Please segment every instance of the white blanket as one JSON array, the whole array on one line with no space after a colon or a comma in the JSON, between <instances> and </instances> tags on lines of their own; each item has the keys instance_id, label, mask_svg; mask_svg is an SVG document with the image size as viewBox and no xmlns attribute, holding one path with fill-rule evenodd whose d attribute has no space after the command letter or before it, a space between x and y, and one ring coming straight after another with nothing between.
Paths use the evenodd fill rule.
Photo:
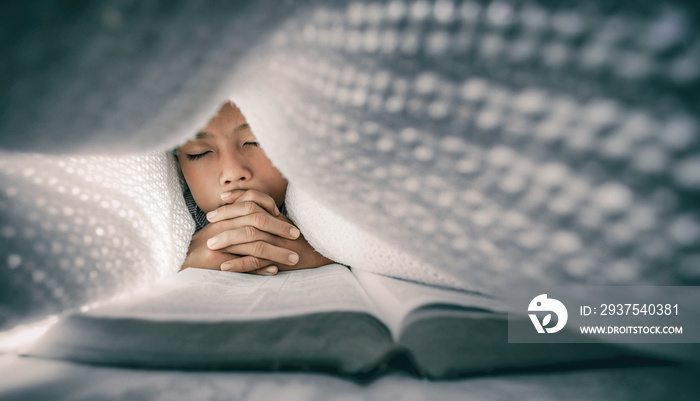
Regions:
<instances>
[{"instance_id":1,"label":"white blanket","mask_svg":"<svg viewBox=\"0 0 700 401\"><path fill-rule=\"evenodd\" d=\"M166 152L200 128L224 98L239 104L271 160L290 181L290 211L313 245L332 258L355 267L425 282L496 292L516 283L627 284L690 284L698 282L700 162L697 105L698 59L696 22L676 6L618 15L606 7L577 8L503 2L442 1L313 3L292 8L289 4L202 5L174 4L149 13L114 2L79 10L44 26L43 30L11 31L18 43L8 48L16 61L2 92L0 183L0 294L0 329L122 293L176 270L192 232ZM61 153L56 157L25 152Z\"/></svg>"}]
</instances>

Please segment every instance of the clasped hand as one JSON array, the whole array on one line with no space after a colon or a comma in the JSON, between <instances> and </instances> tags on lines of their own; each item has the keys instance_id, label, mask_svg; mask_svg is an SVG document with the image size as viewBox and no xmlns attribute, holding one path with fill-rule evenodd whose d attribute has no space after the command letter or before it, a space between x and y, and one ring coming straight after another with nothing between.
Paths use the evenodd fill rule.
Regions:
<instances>
[{"instance_id":1,"label":"clasped hand","mask_svg":"<svg viewBox=\"0 0 700 401\"><path fill-rule=\"evenodd\" d=\"M268 195L254 190L239 190L222 199L229 203L207 214L207 218L210 223L195 234L192 239L183 268L194 267L239 272L246 272L267 275L276 274L278 270L288 270L315 267L332 262L314 251L287 217L279 212L274 200Z\"/></svg>"}]
</instances>

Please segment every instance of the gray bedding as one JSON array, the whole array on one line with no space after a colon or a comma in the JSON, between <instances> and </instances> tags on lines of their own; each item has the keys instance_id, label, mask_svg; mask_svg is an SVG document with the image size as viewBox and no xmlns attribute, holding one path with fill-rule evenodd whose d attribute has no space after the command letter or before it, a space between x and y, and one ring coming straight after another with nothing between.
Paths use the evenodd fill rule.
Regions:
<instances>
[{"instance_id":1,"label":"gray bedding","mask_svg":"<svg viewBox=\"0 0 700 401\"><path fill-rule=\"evenodd\" d=\"M700 395L699 369L677 366L590 370L470 378L452 381L429 382L398 374L388 375L368 384L362 384L331 376L307 373L188 372L131 370L88 366L48 360L6 356L0 360L0 399L7 400L130 400L243 400L247 401L268 400L402 400L410 401L427 400L602 400L697 400Z\"/></svg>"}]
</instances>

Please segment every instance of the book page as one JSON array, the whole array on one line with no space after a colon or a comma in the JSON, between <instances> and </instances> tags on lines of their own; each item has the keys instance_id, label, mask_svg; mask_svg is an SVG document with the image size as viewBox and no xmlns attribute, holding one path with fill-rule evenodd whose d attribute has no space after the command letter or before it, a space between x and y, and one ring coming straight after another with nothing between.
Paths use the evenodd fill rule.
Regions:
<instances>
[{"instance_id":1,"label":"book page","mask_svg":"<svg viewBox=\"0 0 700 401\"><path fill-rule=\"evenodd\" d=\"M404 321L411 312L428 305L448 304L468 308L481 309L496 312L502 312L507 311L506 306L493 298L481 294L442 288L389 277L356 269L352 272L380 311L382 320L390 330L395 341L398 341Z\"/></svg>"},{"instance_id":2,"label":"book page","mask_svg":"<svg viewBox=\"0 0 700 401\"><path fill-rule=\"evenodd\" d=\"M347 267L336 264L332 264L314 269L280 272L274 276L265 276L189 268L158 284L148 294L112 304L106 304L87 313L94 316L139 318L161 321L165 320L194 321L243 320L263 319L320 312L349 311L365 312L376 316L378 311Z\"/></svg>"}]
</instances>

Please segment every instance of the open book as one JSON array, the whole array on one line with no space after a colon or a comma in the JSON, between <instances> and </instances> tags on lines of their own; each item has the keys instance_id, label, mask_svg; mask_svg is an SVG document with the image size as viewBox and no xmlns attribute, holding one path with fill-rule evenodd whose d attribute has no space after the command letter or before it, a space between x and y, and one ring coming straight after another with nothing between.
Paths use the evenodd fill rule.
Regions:
<instances>
[{"instance_id":1,"label":"open book","mask_svg":"<svg viewBox=\"0 0 700 401\"><path fill-rule=\"evenodd\" d=\"M404 369L415 375L433 378L446 378L498 370L514 370L613 358L622 354L619 349L599 344L508 344L507 339L507 316L505 307L495 300L482 295L421 285L332 264L316 269L280 273L269 277L189 268L158 284L146 294L99 307L84 313L68 315L49 331L28 353L32 355L91 363L138 367L192 369L298 369L331 372L362 378L374 377L388 369Z\"/></svg>"}]
</instances>

